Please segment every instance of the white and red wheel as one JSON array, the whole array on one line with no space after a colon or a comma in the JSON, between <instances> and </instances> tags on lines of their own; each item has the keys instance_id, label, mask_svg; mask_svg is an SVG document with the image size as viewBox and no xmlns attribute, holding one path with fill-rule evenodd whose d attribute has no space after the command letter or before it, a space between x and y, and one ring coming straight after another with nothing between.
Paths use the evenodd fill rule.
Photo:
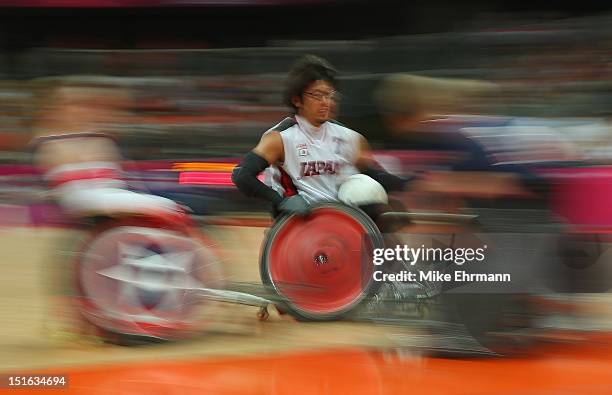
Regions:
<instances>
[{"instance_id":1,"label":"white and red wheel","mask_svg":"<svg viewBox=\"0 0 612 395\"><path fill-rule=\"evenodd\" d=\"M76 260L77 287L81 312L84 318L104 333L127 337L170 340L185 337L194 332L202 329L211 315L215 302L204 298L198 288L223 288L218 255L211 241L191 225L151 218L135 217L118 220L110 219L95 228L88 240L84 244Z\"/></svg>"},{"instance_id":2,"label":"white and red wheel","mask_svg":"<svg viewBox=\"0 0 612 395\"><path fill-rule=\"evenodd\" d=\"M372 259L373 249L383 247L382 236L373 221L362 210L338 204L326 204L316 207L308 217L302 217L294 215L283 217L270 229L262 251L260 270L263 282L272 286L285 302L283 308L298 318L315 321L336 320L347 314L369 295L373 285L373 266Z\"/></svg>"}]
</instances>

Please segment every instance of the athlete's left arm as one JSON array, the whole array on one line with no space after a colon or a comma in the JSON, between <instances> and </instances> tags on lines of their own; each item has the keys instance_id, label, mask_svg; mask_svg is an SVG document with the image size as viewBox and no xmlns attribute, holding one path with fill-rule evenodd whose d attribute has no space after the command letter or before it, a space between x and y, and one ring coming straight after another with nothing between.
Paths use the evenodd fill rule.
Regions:
<instances>
[{"instance_id":1,"label":"athlete's left arm","mask_svg":"<svg viewBox=\"0 0 612 395\"><path fill-rule=\"evenodd\" d=\"M372 178L381 184L386 191L402 191L407 189L407 185L412 181L412 178L409 179L396 176L388 172L379 164L375 160L372 155L370 146L366 139L362 136L359 136L359 151L354 165L364 174Z\"/></svg>"}]
</instances>

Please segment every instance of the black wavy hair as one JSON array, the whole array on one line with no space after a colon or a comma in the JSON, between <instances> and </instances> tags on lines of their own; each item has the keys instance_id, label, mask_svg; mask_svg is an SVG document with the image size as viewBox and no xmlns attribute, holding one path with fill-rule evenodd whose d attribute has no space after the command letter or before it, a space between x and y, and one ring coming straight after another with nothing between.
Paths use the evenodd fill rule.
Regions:
<instances>
[{"instance_id":1,"label":"black wavy hair","mask_svg":"<svg viewBox=\"0 0 612 395\"><path fill-rule=\"evenodd\" d=\"M327 61L315 55L306 55L295 62L288 74L283 100L285 104L297 112L297 108L292 101L293 97L297 96L302 97L304 90L311 84L316 81L321 80L326 81L336 89L338 88L338 83L337 79L338 71Z\"/></svg>"}]
</instances>

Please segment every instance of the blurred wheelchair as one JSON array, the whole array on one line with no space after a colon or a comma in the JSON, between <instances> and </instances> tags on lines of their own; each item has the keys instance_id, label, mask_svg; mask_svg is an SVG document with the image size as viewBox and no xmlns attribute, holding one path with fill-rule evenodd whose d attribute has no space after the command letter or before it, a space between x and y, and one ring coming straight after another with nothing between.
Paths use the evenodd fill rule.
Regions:
<instances>
[{"instance_id":1,"label":"blurred wheelchair","mask_svg":"<svg viewBox=\"0 0 612 395\"><path fill-rule=\"evenodd\" d=\"M537 314L529 289L487 290L453 281L420 280L418 272L436 271L453 276L461 267L446 262L425 263L419 262L414 266L396 259L382 266L374 266L373 261L375 249L389 248L408 243L411 248L439 243L442 247L454 249L482 244L479 233L489 231L486 225L499 224L498 219L481 222L477 213L454 210L436 211L409 212L402 210L385 212L377 218L378 222L390 225L392 232L383 234L375 222L363 210L339 203L326 203L314 207L309 216L286 215L277 220L268 233L262 247L260 269L262 281L269 286L280 296L279 308L300 320L313 321L326 321L346 318L404 325L423 328L444 338L455 340L438 348L464 347L479 353L507 354L515 352L530 342L529 331ZM374 273L380 269L388 273L413 272L417 281L374 281ZM505 215L522 222L516 211ZM531 219L534 226L539 219ZM486 271L481 264L478 270ZM512 245L515 250L521 246Z\"/></svg>"},{"instance_id":2,"label":"blurred wheelchair","mask_svg":"<svg viewBox=\"0 0 612 395\"><path fill-rule=\"evenodd\" d=\"M63 134L35 139L35 161L42 170L52 198L58 203L70 221L72 228L84 231L85 237L78 240L72 238L59 248L62 260L52 269L63 289L55 290L62 294L76 292L67 298L71 303L76 300L76 309L81 321L87 323L87 333L93 326L95 335L114 343L127 344L182 338L203 328L211 316L217 291L224 288L223 276L220 268L219 252L210 238L199 229L182 206L168 199L130 190L122 177L117 147L113 139L107 135L92 133ZM66 268L66 260L73 262Z\"/></svg>"},{"instance_id":3,"label":"blurred wheelchair","mask_svg":"<svg viewBox=\"0 0 612 395\"><path fill-rule=\"evenodd\" d=\"M263 283L270 286L281 298L279 304L281 309L302 320L317 321L337 320L346 316L362 303L376 288L373 276L372 256L374 249L384 247L383 237L373 220L362 211L356 208L336 203L327 203L316 206L308 217L289 215L280 218L269 231L263 244L260 265L260 273Z\"/></svg>"},{"instance_id":4,"label":"blurred wheelchair","mask_svg":"<svg viewBox=\"0 0 612 395\"><path fill-rule=\"evenodd\" d=\"M117 157L107 153L117 148L113 140L101 134L70 134L46 137L37 141L36 157L51 188L51 194L86 235L85 239L70 244L73 265L62 270L61 275L73 279L67 287L76 291L75 299L79 316L105 340L122 344L137 344L154 340L171 340L184 338L205 328L215 317L217 301L246 304L260 307L260 318L266 318L268 305L273 304L301 320L326 321L348 318L415 325L426 321L437 327L460 326L485 349L500 353L512 350L526 338L519 333L530 328L533 316L531 299L522 294L455 293L442 284L409 284L405 287L391 287L374 280L373 251L403 241L387 237L366 213L358 208L338 203L320 204L306 217L290 215L279 218L268 232L261 249L260 274L266 289L242 292L225 283L220 262L220 252L208 236L197 227L184 208L170 200L129 190L122 179ZM409 212L398 210L385 213L379 219L406 225L410 236L432 234L469 235L482 231L483 213L463 213L453 210L434 212ZM81 159L58 162L62 151L81 154ZM499 219L492 219L493 225L499 225ZM442 268L452 273L453 266ZM507 215L517 218L516 211ZM411 308L415 314L405 314Z\"/></svg>"}]
</instances>

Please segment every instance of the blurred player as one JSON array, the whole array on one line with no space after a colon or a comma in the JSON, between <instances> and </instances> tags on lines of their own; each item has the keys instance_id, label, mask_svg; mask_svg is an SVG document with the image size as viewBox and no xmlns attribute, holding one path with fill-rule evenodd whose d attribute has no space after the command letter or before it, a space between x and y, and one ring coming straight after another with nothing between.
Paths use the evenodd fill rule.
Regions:
<instances>
[{"instance_id":1,"label":"blurred player","mask_svg":"<svg viewBox=\"0 0 612 395\"><path fill-rule=\"evenodd\" d=\"M378 182L388 191L403 190L408 181L386 172L373 161L367 141L362 135L335 121L340 95L338 91L337 71L326 60L310 55L297 61L289 73L284 98L285 104L293 110L292 114L264 133L258 145L246 155L233 174L233 181L244 195L265 199L273 204L274 215L286 213L308 214L312 205L321 202L338 202L338 188L347 177L360 172L369 176ZM379 204L361 207L374 218L382 209ZM256 177L267 168L266 185Z\"/></svg>"},{"instance_id":2,"label":"blurred player","mask_svg":"<svg viewBox=\"0 0 612 395\"><path fill-rule=\"evenodd\" d=\"M547 182L531 170L531 165L538 162L554 160L567 160L571 155L571 149L560 141L557 134L550 128L516 126L514 118L477 115L469 115L484 102L489 106L498 88L494 84L472 81L430 78L403 74L397 74L386 78L375 93L382 111L383 117L391 133L384 148L454 152L458 154L456 160L447 165L447 170L430 173L427 181L420 182L420 186L432 192L477 198L532 198L544 196L548 188Z\"/></svg>"},{"instance_id":3,"label":"blurred player","mask_svg":"<svg viewBox=\"0 0 612 395\"><path fill-rule=\"evenodd\" d=\"M129 97L123 89L93 84L67 83L50 83L40 82L42 92L37 121L34 128L35 137L32 143L35 161L49 187L51 196L75 225L83 224L93 224L93 219L110 218L116 215L135 214L148 215L156 213L174 215L180 212L178 205L170 200L155 196L130 191L122 173L120 152L113 135L115 125L126 123ZM51 286L50 309L51 319L45 321L45 330L54 337L69 335L68 340L75 340L74 335L90 330L83 323L73 294L75 281L72 257L79 242L67 233L63 243L54 245L54 250L50 256L50 265L44 273Z\"/></svg>"},{"instance_id":4,"label":"blurred player","mask_svg":"<svg viewBox=\"0 0 612 395\"><path fill-rule=\"evenodd\" d=\"M62 84L58 86L52 86L44 97L35 131L36 137L33 142L35 149L35 161L52 189L53 196L61 206L64 212L75 218L81 218L93 215L108 216L118 211L129 213L141 213L153 211L162 211L171 212L177 210L177 205L168 199L129 191L126 183L122 178L121 155L113 135L115 125L128 122L126 112L130 97L123 89L83 84Z\"/></svg>"}]
</instances>

